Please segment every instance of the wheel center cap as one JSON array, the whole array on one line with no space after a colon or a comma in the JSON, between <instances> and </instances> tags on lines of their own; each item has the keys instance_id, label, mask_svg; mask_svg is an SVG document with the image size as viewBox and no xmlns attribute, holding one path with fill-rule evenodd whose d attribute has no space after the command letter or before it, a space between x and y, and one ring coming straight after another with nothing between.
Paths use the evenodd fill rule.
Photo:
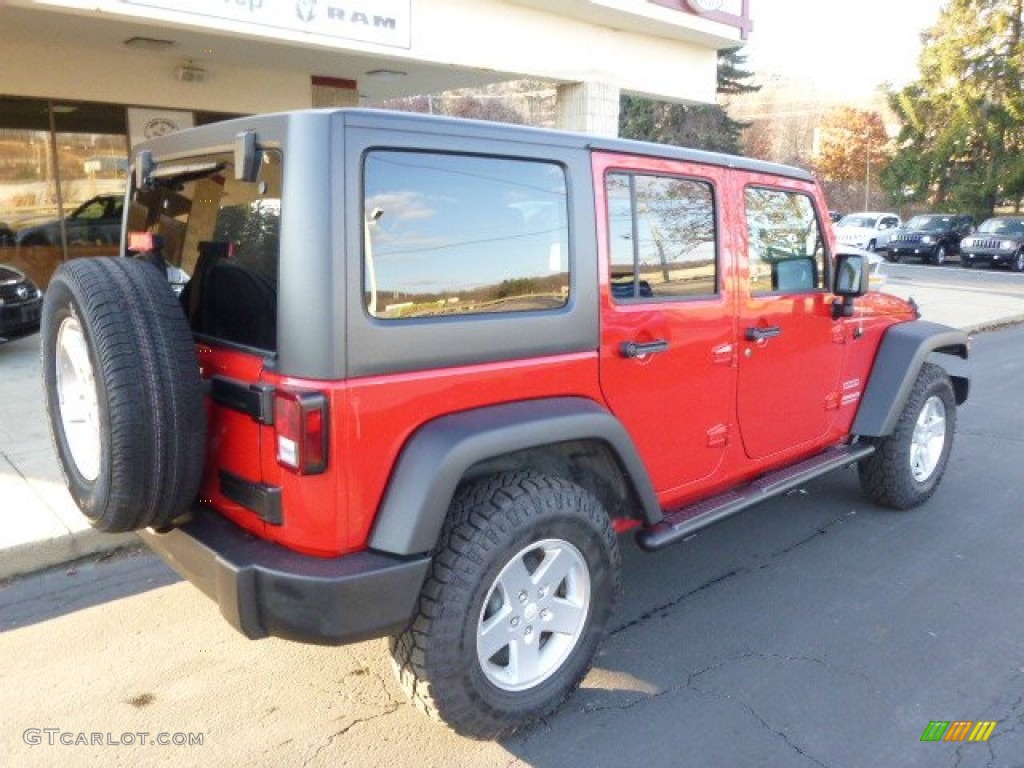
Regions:
<instances>
[{"instance_id":1,"label":"wheel center cap","mask_svg":"<svg viewBox=\"0 0 1024 768\"><path fill-rule=\"evenodd\" d=\"M525 619L528 621L532 621L539 614L539 609L536 603L529 603L526 607L524 613Z\"/></svg>"}]
</instances>

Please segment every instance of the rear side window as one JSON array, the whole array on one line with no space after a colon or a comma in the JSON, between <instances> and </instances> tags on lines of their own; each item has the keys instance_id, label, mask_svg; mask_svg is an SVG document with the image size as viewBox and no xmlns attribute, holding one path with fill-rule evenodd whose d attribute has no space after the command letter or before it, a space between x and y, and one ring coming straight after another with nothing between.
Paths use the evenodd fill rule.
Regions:
<instances>
[{"instance_id":1,"label":"rear side window","mask_svg":"<svg viewBox=\"0 0 1024 768\"><path fill-rule=\"evenodd\" d=\"M194 333L266 352L276 352L277 306L281 204L281 154L275 150L262 153L258 180L249 182L235 180L232 155L213 155L189 159L186 163L157 167L151 183L134 192L128 215L129 248L132 233L147 232L158 236L156 254L163 257L171 283L175 286Z\"/></svg>"},{"instance_id":2,"label":"rear side window","mask_svg":"<svg viewBox=\"0 0 1024 768\"><path fill-rule=\"evenodd\" d=\"M371 317L392 320L561 309L568 303L570 282L567 184L563 168L555 163L502 158L435 153L380 150L367 153L364 162L364 297L366 310Z\"/></svg>"},{"instance_id":3,"label":"rear side window","mask_svg":"<svg viewBox=\"0 0 1024 768\"><path fill-rule=\"evenodd\" d=\"M611 289L615 301L650 299L678 299L714 295L717 291L716 237L712 186L706 182L678 177L619 173L610 173L606 180L609 222Z\"/></svg>"}]
</instances>

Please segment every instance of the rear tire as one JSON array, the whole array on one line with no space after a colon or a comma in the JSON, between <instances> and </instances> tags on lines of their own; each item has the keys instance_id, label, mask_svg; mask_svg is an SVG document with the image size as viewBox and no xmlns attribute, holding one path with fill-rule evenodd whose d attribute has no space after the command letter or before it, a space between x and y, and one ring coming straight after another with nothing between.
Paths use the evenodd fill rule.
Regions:
<instances>
[{"instance_id":1,"label":"rear tire","mask_svg":"<svg viewBox=\"0 0 1024 768\"><path fill-rule=\"evenodd\" d=\"M619 586L619 555L616 537L603 507L589 492L565 480L530 472L501 473L462 488L454 499L420 597L418 614L403 632L391 640L392 668L416 707L465 736L480 739L500 738L554 710L576 689L590 667L616 603Z\"/></svg>"},{"instance_id":2,"label":"rear tire","mask_svg":"<svg viewBox=\"0 0 1024 768\"><path fill-rule=\"evenodd\" d=\"M956 403L951 382L945 371L937 365L925 362L916 380L893 433L886 437L872 439L876 446L876 452L859 463L859 475L862 489L868 497L881 506L903 510L920 505L932 495L943 477L952 445L956 421Z\"/></svg>"},{"instance_id":3,"label":"rear tire","mask_svg":"<svg viewBox=\"0 0 1024 768\"><path fill-rule=\"evenodd\" d=\"M203 468L205 438L205 414L197 356L189 327L172 290L158 270L145 263L123 258L88 258L65 262L54 276L45 294L42 323L42 363L51 435L70 494L94 528L109 532L124 532L150 526L162 527L187 510L197 492Z\"/></svg>"}]
</instances>

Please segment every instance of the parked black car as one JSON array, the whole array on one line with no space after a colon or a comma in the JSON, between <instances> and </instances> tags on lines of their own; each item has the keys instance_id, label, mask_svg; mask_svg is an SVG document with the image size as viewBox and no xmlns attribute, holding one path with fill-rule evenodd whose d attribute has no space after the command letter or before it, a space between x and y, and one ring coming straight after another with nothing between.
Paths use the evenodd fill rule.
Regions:
<instances>
[{"instance_id":1,"label":"parked black car","mask_svg":"<svg viewBox=\"0 0 1024 768\"><path fill-rule=\"evenodd\" d=\"M119 242L124 200L120 195L102 195L90 199L79 206L65 219L66 235L69 244L115 244ZM61 240L59 219L20 229L16 234L16 241L18 245L28 246L37 245L59 246Z\"/></svg>"},{"instance_id":2,"label":"parked black car","mask_svg":"<svg viewBox=\"0 0 1024 768\"><path fill-rule=\"evenodd\" d=\"M887 248L887 258L895 263L906 257L913 257L939 265L944 263L948 256L959 253L961 238L974 232L974 220L968 215L926 214L915 216L908 221L904 227L892 235Z\"/></svg>"},{"instance_id":3,"label":"parked black car","mask_svg":"<svg viewBox=\"0 0 1024 768\"><path fill-rule=\"evenodd\" d=\"M0 343L35 333L39 331L43 294L31 280L21 271L11 266L0 264Z\"/></svg>"},{"instance_id":4,"label":"parked black car","mask_svg":"<svg viewBox=\"0 0 1024 768\"><path fill-rule=\"evenodd\" d=\"M961 265L966 268L979 264L1004 265L1016 272L1024 272L1024 216L1006 216L990 218L983 222L973 236L965 238L961 241Z\"/></svg>"}]
</instances>

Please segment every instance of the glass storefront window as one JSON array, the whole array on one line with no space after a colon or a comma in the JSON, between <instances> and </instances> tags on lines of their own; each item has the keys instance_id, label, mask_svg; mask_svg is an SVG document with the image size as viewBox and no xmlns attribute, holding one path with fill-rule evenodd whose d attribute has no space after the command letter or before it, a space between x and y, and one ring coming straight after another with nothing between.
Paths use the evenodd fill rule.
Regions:
<instances>
[{"instance_id":1,"label":"glass storefront window","mask_svg":"<svg viewBox=\"0 0 1024 768\"><path fill-rule=\"evenodd\" d=\"M128 156L124 108L98 104L66 104L34 99L0 98L0 262L10 263L26 272L38 285L45 286L61 260L80 256L113 255L118 253L124 191L127 178Z\"/></svg>"}]
</instances>

